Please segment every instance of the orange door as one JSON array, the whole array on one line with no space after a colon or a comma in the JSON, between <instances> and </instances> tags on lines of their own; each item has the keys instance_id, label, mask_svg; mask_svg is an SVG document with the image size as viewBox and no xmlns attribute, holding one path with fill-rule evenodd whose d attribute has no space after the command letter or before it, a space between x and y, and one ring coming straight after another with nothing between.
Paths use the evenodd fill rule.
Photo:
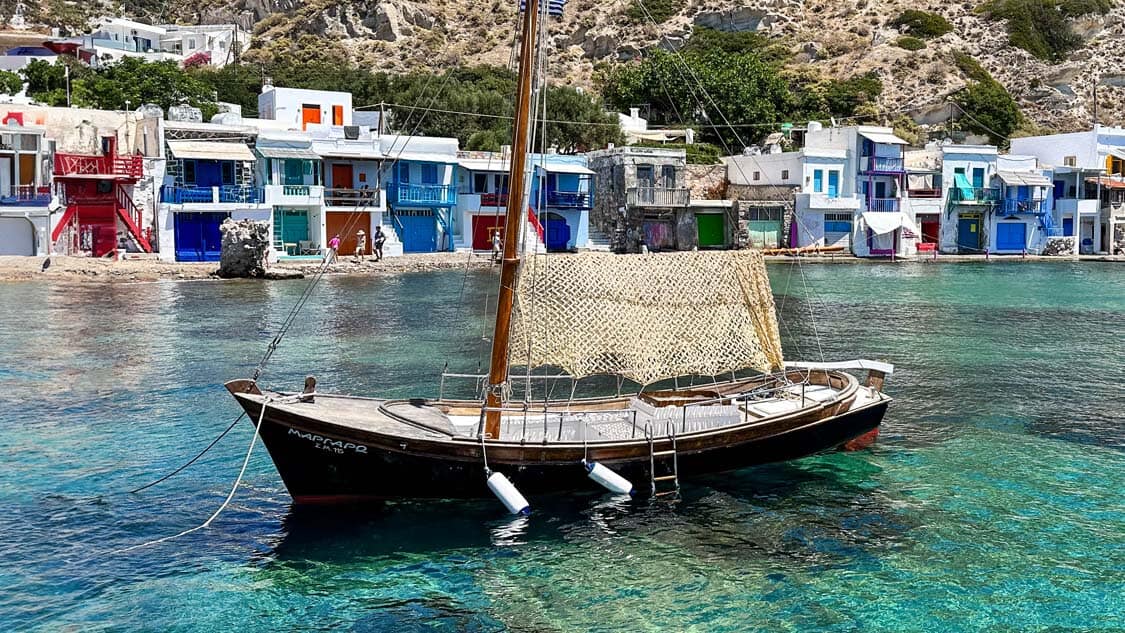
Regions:
<instances>
[{"instance_id":1,"label":"orange door","mask_svg":"<svg viewBox=\"0 0 1125 633\"><path fill-rule=\"evenodd\" d=\"M331 188L338 189L349 189L353 188L353 166L349 164L342 164L336 163L331 166L332 181Z\"/></svg>"},{"instance_id":2,"label":"orange door","mask_svg":"<svg viewBox=\"0 0 1125 633\"><path fill-rule=\"evenodd\" d=\"M333 121L333 125L340 126L344 125L343 106L337 105L332 106Z\"/></svg>"},{"instance_id":3,"label":"orange door","mask_svg":"<svg viewBox=\"0 0 1125 633\"><path fill-rule=\"evenodd\" d=\"M372 237L373 230L368 213L328 212L325 217L326 227L326 234L325 245L335 235L340 235L341 243L338 252L342 255L351 255L355 253L357 232L362 229L366 236L365 254L370 255L372 251Z\"/></svg>"},{"instance_id":4,"label":"orange door","mask_svg":"<svg viewBox=\"0 0 1125 633\"><path fill-rule=\"evenodd\" d=\"M307 104L302 106L302 129L306 128L309 123L316 124L321 123L321 113L319 105L311 105Z\"/></svg>"}]
</instances>

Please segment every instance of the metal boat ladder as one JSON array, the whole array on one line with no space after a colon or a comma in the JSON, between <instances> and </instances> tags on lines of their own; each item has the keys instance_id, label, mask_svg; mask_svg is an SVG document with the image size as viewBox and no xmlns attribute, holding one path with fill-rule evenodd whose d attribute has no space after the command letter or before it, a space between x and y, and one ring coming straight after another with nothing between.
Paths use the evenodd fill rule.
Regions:
<instances>
[{"instance_id":1,"label":"metal boat ladder","mask_svg":"<svg viewBox=\"0 0 1125 633\"><path fill-rule=\"evenodd\" d=\"M645 433L650 449L650 473L651 493L653 497L678 494L680 488L678 476L678 456L674 423L669 422L667 427L672 446L670 450L655 451L655 441L651 427L646 424ZM657 462L664 466L663 470L664 474L657 475Z\"/></svg>"}]
</instances>

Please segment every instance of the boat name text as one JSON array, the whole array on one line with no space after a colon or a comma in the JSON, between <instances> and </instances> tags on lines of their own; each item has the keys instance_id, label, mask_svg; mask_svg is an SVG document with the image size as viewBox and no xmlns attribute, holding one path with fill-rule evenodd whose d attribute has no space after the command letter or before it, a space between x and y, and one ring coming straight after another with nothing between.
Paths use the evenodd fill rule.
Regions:
<instances>
[{"instance_id":1,"label":"boat name text","mask_svg":"<svg viewBox=\"0 0 1125 633\"><path fill-rule=\"evenodd\" d=\"M318 449L329 451L339 454L343 454L349 450L353 451L358 454L366 454L368 450L366 446L329 438L314 434L300 431L293 428L289 428L289 435L294 435L303 439L313 442Z\"/></svg>"}]
</instances>

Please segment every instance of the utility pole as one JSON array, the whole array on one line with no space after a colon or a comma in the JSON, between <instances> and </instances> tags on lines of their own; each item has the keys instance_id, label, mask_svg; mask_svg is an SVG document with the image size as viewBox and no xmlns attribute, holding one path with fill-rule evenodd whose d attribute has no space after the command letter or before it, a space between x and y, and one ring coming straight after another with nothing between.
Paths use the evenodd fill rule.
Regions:
<instances>
[{"instance_id":1,"label":"utility pole","mask_svg":"<svg viewBox=\"0 0 1125 633\"><path fill-rule=\"evenodd\" d=\"M386 115L385 110L385 102L381 101L379 105L380 110L380 115L378 125L378 132L379 136L383 136L385 129L385 119Z\"/></svg>"}]
</instances>

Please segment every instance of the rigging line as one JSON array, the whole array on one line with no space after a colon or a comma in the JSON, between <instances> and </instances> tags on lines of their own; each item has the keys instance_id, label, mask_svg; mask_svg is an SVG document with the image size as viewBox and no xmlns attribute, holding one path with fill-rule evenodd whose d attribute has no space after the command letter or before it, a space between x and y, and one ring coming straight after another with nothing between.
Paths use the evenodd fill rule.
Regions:
<instances>
[{"instance_id":1,"label":"rigging line","mask_svg":"<svg viewBox=\"0 0 1125 633\"><path fill-rule=\"evenodd\" d=\"M213 447L234 428L234 427L246 414L244 410L228 427L205 448L190 460L176 469L162 477L145 485L139 487L129 491L130 495L136 493L161 483L177 474L193 464Z\"/></svg>"},{"instance_id":2,"label":"rigging line","mask_svg":"<svg viewBox=\"0 0 1125 633\"><path fill-rule=\"evenodd\" d=\"M255 430L238 475L230 491L224 501L212 515L200 525L183 531L177 534L152 540L140 544L112 550L106 555L115 555L169 541L208 527L229 505L243 479L259 435L267 406L271 399L268 397L264 397Z\"/></svg>"},{"instance_id":3,"label":"rigging line","mask_svg":"<svg viewBox=\"0 0 1125 633\"><path fill-rule=\"evenodd\" d=\"M492 119L514 120L514 116L474 112L417 106L413 106L385 103L384 106L390 108L399 108L413 110L420 110L445 114L453 114ZM555 119L548 119L547 123L609 127L620 126L619 122L608 122L586 121ZM358 106L353 109L359 110L376 108L379 104L366 106ZM769 124L775 127L777 124ZM758 124L764 126L767 124Z\"/></svg>"},{"instance_id":4,"label":"rigging line","mask_svg":"<svg viewBox=\"0 0 1125 633\"><path fill-rule=\"evenodd\" d=\"M680 53L674 47L670 47L674 56L688 72L699 86L700 90L708 99L725 124L730 127L730 122L711 96L705 87ZM813 302L809 292L803 269L803 264L798 254L797 264L801 272L806 298L810 300L809 310L810 318L821 359L823 362L823 351L820 341L819 333L815 323L815 314L812 309ZM643 0L635 0L637 4L656 28L660 28L645 5ZM718 127L713 125L719 139L730 155L731 153L725 141L718 132ZM737 160L732 160L738 170L745 181L745 173ZM732 128L735 137L744 147L745 144L738 132ZM782 188L771 184L771 188L784 194ZM698 100L690 83L685 80L693 96ZM751 156L751 160L761 168L758 158ZM795 220L798 216L794 208L792 215ZM666 35L664 35L665 42L670 44ZM706 108L703 113L706 115Z\"/></svg>"}]
</instances>

